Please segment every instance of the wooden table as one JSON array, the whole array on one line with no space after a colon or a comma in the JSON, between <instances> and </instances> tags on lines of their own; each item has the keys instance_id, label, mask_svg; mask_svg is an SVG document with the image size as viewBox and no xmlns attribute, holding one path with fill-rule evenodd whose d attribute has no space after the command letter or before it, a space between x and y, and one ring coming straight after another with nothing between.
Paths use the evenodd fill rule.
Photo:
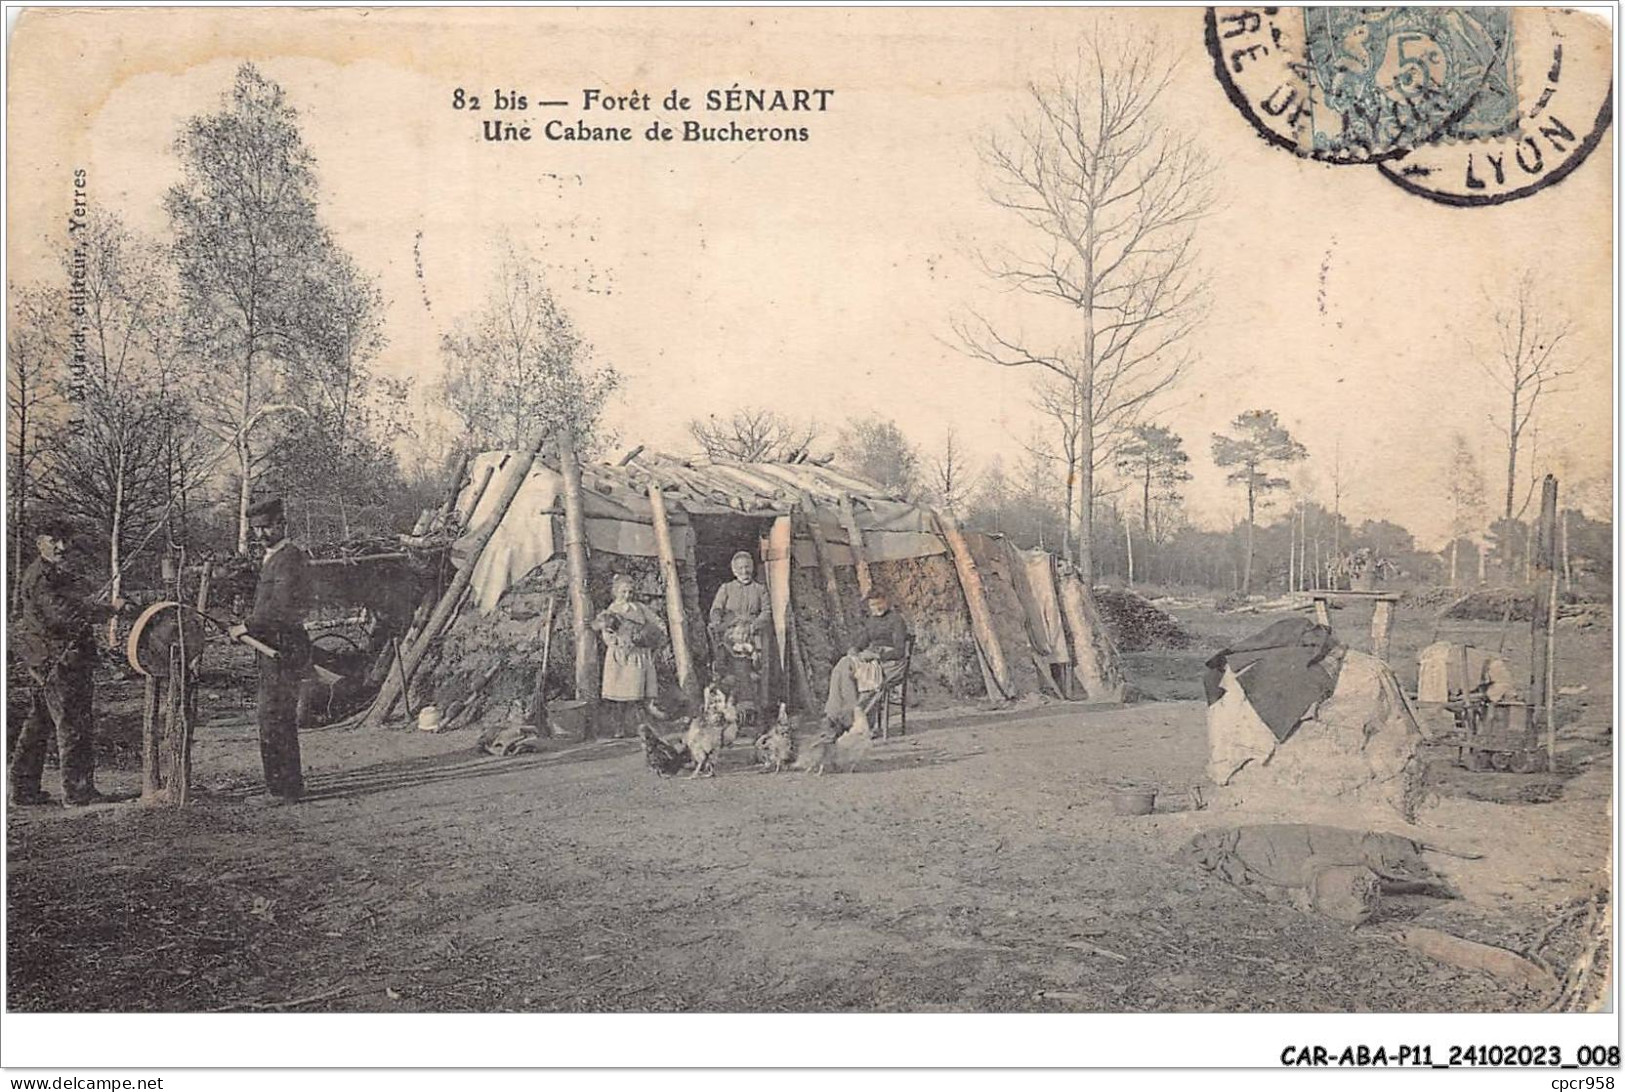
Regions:
<instances>
[{"instance_id":1,"label":"wooden table","mask_svg":"<svg viewBox=\"0 0 1625 1092\"><path fill-rule=\"evenodd\" d=\"M1375 600L1375 606L1371 627L1371 654L1382 660L1387 661L1393 622L1393 609L1399 598L1399 593L1380 591L1355 591L1315 590L1310 593L1313 598L1317 622L1330 628L1329 605L1332 599L1354 598Z\"/></svg>"}]
</instances>

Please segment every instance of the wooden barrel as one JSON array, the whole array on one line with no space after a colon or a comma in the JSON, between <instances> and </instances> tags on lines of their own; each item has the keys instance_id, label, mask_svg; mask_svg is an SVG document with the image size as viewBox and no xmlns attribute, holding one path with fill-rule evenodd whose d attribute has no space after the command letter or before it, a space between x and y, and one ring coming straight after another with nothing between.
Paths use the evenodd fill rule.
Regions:
<instances>
[{"instance_id":1,"label":"wooden barrel","mask_svg":"<svg viewBox=\"0 0 1625 1092\"><path fill-rule=\"evenodd\" d=\"M136 619L125 642L125 654L131 668L141 674L153 677L168 677L170 666L170 650L184 635L185 651L190 667L195 669L204 651L205 634L202 620L195 610L172 601L160 601L147 606Z\"/></svg>"}]
</instances>

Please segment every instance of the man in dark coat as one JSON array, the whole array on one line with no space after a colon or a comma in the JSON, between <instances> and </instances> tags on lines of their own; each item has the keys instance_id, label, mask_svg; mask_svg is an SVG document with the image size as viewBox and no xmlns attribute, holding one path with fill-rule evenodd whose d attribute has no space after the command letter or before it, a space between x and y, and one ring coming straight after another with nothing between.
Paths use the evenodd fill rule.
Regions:
<instances>
[{"instance_id":1,"label":"man in dark coat","mask_svg":"<svg viewBox=\"0 0 1625 1092\"><path fill-rule=\"evenodd\" d=\"M248 512L253 539L265 550L252 611L246 623L232 628L232 637L249 636L277 650L277 657L259 657L258 711L260 746L269 804L296 803L303 795L302 767L297 729L298 692L311 662L310 642L303 623L312 601L307 555L289 540L282 499L274 498L255 504Z\"/></svg>"},{"instance_id":2,"label":"man in dark coat","mask_svg":"<svg viewBox=\"0 0 1625 1092\"><path fill-rule=\"evenodd\" d=\"M866 715L872 715L875 696L882 688L896 682L901 676L910 637L905 622L891 607L887 596L878 589L873 589L866 598L867 614L846 654L832 667L825 710L826 729L835 739L853 727L858 708L868 705Z\"/></svg>"},{"instance_id":3,"label":"man in dark coat","mask_svg":"<svg viewBox=\"0 0 1625 1092\"><path fill-rule=\"evenodd\" d=\"M38 555L20 578L20 613L12 630L13 645L33 687L32 707L17 739L8 767L8 794L13 806L51 803L41 784L48 735L55 726L64 797L68 805L81 806L106 800L94 785L93 675L96 659L93 626L123 608L123 601L99 602L81 573L78 558L70 558L71 529L60 523L50 523L36 536Z\"/></svg>"}]
</instances>

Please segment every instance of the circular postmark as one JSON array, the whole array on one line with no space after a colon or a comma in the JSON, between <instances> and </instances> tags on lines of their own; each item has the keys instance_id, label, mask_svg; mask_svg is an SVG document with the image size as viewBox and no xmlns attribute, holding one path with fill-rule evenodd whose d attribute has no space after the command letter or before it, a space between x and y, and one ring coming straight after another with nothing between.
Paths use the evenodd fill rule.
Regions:
<instances>
[{"instance_id":1,"label":"circular postmark","mask_svg":"<svg viewBox=\"0 0 1625 1092\"><path fill-rule=\"evenodd\" d=\"M1499 204L1529 196L1560 182L1578 168L1604 138L1612 119L1612 47L1606 27L1595 18L1573 10L1516 8L1514 68L1518 74L1519 125L1495 138L1425 145L1377 165L1385 177L1409 192L1449 205L1469 207Z\"/></svg>"},{"instance_id":2,"label":"circular postmark","mask_svg":"<svg viewBox=\"0 0 1625 1092\"><path fill-rule=\"evenodd\" d=\"M1510 8L1208 8L1205 32L1216 75L1231 101L1264 138L1301 156L1335 164L1377 163L1404 157L1417 148L1449 141L1503 136L1517 129L1517 117Z\"/></svg>"}]
</instances>

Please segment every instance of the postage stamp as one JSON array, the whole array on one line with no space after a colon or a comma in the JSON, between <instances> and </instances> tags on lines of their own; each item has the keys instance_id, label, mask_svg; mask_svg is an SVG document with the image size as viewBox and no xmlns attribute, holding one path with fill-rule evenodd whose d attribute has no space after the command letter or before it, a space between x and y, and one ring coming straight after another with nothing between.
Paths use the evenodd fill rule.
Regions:
<instances>
[{"instance_id":1,"label":"postage stamp","mask_svg":"<svg viewBox=\"0 0 1625 1092\"><path fill-rule=\"evenodd\" d=\"M1386 178L1412 193L1452 205L1483 205L1526 197L1565 178L1590 154L1611 122L1611 66L1607 28L1583 13L1563 9L1459 7L1353 7L1275 8L1209 8L1206 38L1216 77L1233 105L1264 140L1304 158L1335 165L1375 164Z\"/></svg>"},{"instance_id":2,"label":"postage stamp","mask_svg":"<svg viewBox=\"0 0 1625 1092\"><path fill-rule=\"evenodd\" d=\"M1304 149L1311 157L1344 160L1366 160L1446 140L1499 137L1517 128L1518 111L1511 61L1512 18L1509 8L1366 8L1328 7L1303 10L1311 100Z\"/></svg>"}]
</instances>

